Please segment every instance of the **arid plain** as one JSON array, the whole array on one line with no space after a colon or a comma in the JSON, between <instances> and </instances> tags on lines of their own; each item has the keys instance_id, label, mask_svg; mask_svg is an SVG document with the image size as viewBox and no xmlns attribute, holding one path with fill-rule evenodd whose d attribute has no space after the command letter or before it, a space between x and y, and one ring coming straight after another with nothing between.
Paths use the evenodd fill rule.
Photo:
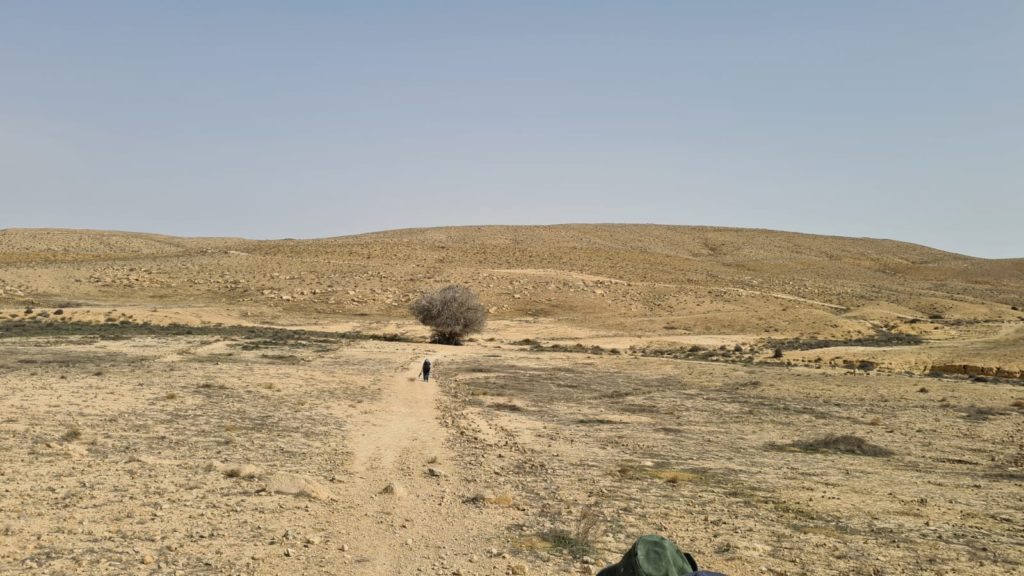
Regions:
<instances>
[{"instance_id":1,"label":"arid plain","mask_svg":"<svg viewBox=\"0 0 1024 576\"><path fill-rule=\"evenodd\" d=\"M707 568L731 574L1021 574L1024 561L1024 260L982 260L898 242L736 229L631 225L414 229L319 240L188 239L131 233L27 229L0 232L0 574L591 574L619 558L635 537L651 532L669 536ZM487 328L461 347L434 346L407 310L419 292L461 283L477 292L490 313ZM416 381L424 357L434 360L436 379Z\"/></svg>"}]
</instances>

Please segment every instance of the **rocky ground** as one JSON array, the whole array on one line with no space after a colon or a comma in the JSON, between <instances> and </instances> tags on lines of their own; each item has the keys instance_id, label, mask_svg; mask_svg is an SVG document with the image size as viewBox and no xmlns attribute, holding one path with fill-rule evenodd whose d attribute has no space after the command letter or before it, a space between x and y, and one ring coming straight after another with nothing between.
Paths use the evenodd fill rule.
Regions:
<instances>
[{"instance_id":1,"label":"rocky ground","mask_svg":"<svg viewBox=\"0 0 1024 576\"><path fill-rule=\"evenodd\" d=\"M639 535L654 532L671 537L708 565L733 574L829 574L840 573L929 574L961 570L984 574L1012 574L1022 569L1024 510L1019 497L1024 478L1024 393L1019 385L900 375L577 351L540 351L499 337L456 348L353 338L243 336L226 326L200 334L138 336L128 323L95 334L15 336L0 340L2 405L0 571L5 573L426 574L586 574L613 560ZM893 452L885 456L807 451L792 444L847 433ZM415 380L418 364L429 355L439 377L429 384Z\"/></svg>"},{"instance_id":2,"label":"rocky ground","mask_svg":"<svg viewBox=\"0 0 1024 576\"><path fill-rule=\"evenodd\" d=\"M591 574L618 558L636 536L652 532L669 536L708 567L732 574L1016 574L1024 570L1024 393L1020 371L1024 369L1024 265L1019 261L983 261L896 243L747 231L658 227L545 227L420 230L326 240L261 242L69 231L0 231L0 574ZM427 345L427 331L409 321L405 305L421 291L450 281L471 284L492 311L488 329L462 348ZM434 359L436 379L426 384L415 379L422 358Z\"/></svg>"}]
</instances>

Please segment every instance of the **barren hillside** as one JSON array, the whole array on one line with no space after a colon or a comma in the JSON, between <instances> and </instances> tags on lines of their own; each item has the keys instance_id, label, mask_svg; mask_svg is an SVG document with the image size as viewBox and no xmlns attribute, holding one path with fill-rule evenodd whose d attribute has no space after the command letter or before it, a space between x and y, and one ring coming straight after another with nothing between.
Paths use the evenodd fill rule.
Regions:
<instances>
[{"instance_id":1,"label":"barren hillside","mask_svg":"<svg viewBox=\"0 0 1024 576\"><path fill-rule=\"evenodd\" d=\"M217 308L225 318L319 324L357 319L406 320L406 308L419 292L450 282L464 283L479 292L495 320L528 320L592 330L604 336L662 336L676 340L699 335L733 336L751 341L762 339L853 340L886 331L919 336L929 341L985 340L982 353L1004 334L1013 350L1019 349L1018 339L1002 325L1020 323L1024 306L1024 260L983 260L894 241L820 236L759 230L647 225L566 225L558 226L501 226L415 229L315 240L189 239L130 233L24 229L0 231L0 306L115 306ZM961 357L928 357L928 364L968 363ZM1024 369L1013 357L999 360L994 368Z\"/></svg>"},{"instance_id":2,"label":"barren hillside","mask_svg":"<svg viewBox=\"0 0 1024 576\"><path fill-rule=\"evenodd\" d=\"M736 576L866 574L1020 574L1024 561L1024 503L1024 260L986 261L903 243L750 230L656 226L440 227L316 240L186 239L140 234L59 230L0 230L0 574L309 574L480 576L593 574L619 557L640 534L662 533L696 556L702 566ZM410 319L407 306L420 292L451 282L469 284L492 311L486 330L459 347L430 344L427 330ZM427 356L435 365L429 383L416 376Z\"/></svg>"}]
</instances>

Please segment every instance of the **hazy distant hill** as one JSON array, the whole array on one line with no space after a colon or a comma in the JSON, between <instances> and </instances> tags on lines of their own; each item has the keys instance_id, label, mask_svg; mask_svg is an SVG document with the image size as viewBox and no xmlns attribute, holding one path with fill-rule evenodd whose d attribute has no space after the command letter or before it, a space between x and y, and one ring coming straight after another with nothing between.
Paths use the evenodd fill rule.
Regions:
<instances>
[{"instance_id":1,"label":"hazy distant hill","mask_svg":"<svg viewBox=\"0 0 1024 576\"><path fill-rule=\"evenodd\" d=\"M258 241L224 238L183 238L131 233L43 229L0 230L0 297L9 303L40 302L235 304L242 307L283 309L299 314L404 316L406 306L419 291L448 282L462 282L479 291L495 317L551 317L582 325L630 330L670 330L697 333L757 333L835 336L870 332L875 326L940 319L979 322L1014 320L1021 314L1010 306L1024 307L1024 260L984 260L895 241L811 235L760 230L649 225L562 225L554 226L489 226L400 230L327 239Z\"/></svg>"}]
</instances>

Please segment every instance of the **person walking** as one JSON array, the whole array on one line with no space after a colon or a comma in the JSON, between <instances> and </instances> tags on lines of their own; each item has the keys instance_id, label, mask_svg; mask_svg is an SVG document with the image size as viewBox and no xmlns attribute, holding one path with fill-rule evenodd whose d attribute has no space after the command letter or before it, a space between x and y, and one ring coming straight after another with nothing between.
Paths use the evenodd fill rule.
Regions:
<instances>
[{"instance_id":1,"label":"person walking","mask_svg":"<svg viewBox=\"0 0 1024 576\"><path fill-rule=\"evenodd\" d=\"M424 361L422 365L421 371L419 375L423 377L423 382L428 382L432 365L428 357Z\"/></svg>"}]
</instances>

